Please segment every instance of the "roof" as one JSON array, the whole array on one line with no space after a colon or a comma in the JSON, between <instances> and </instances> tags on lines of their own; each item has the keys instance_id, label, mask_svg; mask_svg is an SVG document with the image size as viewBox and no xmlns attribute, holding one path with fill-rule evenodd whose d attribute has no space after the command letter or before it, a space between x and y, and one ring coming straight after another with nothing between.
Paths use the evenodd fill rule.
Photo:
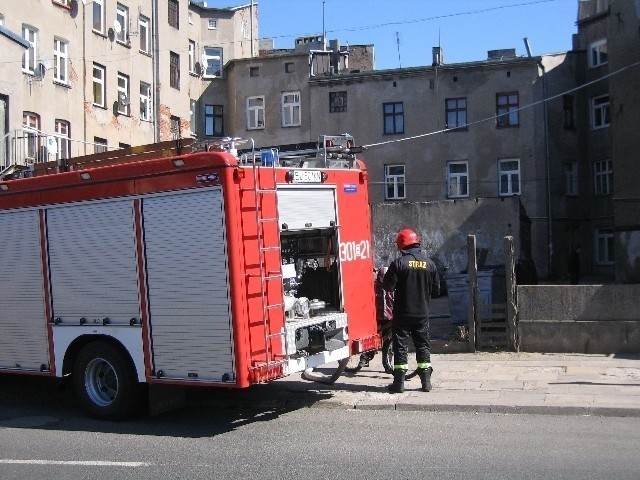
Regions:
<instances>
[{"instance_id":1,"label":"roof","mask_svg":"<svg viewBox=\"0 0 640 480\"><path fill-rule=\"evenodd\" d=\"M0 34L4 35L5 36L11 40L17 43L25 48L29 48L30 46L29 42L24 39L10 30L9 30L3 26L0 26Z\"/></svg>"},{"instance_id":2,"label":"roof","mask_svg":"<svg viewBox=\"0 0 640 480\"><path fill-rule=\"evenodd\" d=\"M203 10L212 11L219 11L232 12L250 7L252 4L250 3L242 5L230 7L209 7L207 0L189 0L190 5L197 7ZM257 1L253 2L254 6L257 6Z\"/></svg>"}]
</instances>

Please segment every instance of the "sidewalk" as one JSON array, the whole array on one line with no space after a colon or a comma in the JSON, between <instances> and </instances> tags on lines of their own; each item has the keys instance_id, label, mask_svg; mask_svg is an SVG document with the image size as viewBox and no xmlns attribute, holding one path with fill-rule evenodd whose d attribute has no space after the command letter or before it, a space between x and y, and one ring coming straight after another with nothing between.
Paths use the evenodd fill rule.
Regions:
<instances>
[{"instance_id":1,"label":"sidewalk","mask_svg":"<svg viewBox=\"0 0 640 480\"><path fill-rule=\"evenodd\" d=\"M392 377L384 372L379 353L369 365L357 373L345 373L333 386L305 381L297 374L262 385L258 385L242 391L229 390L222 394L213 390L198 393L192 400L200 404L221 407L231 407L239 405L262 407L315 407L408 410L483 412L492 413L520 413L640 417L640 357L574 354L500 353L462 353L432 355L434 371L432 378L433 389L430 393L420 392L420 380L416 377L406 382L406 392L402 394L388 394L386 388Z\"/></svg>"}]
</instances>

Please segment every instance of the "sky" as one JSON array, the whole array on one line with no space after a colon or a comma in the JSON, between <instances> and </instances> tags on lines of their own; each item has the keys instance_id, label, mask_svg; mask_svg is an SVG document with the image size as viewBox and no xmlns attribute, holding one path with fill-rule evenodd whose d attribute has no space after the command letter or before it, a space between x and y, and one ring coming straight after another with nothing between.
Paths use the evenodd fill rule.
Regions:
<instances>
[{"instance_id":1,"label":"sky","mask_svg":"<svg viewBox=\"0 0 640 480\"><path fill-rule=\"evenodd\" d=\"M578 0L257 0L259 15L259 38L274 38L276 48L294 48L295 37L321 34L324 28L328 40L337 39L341 45L374 44L376 70L432 65L432 47L441 45L444 64L484 60L489 50L515 48L519 57L527 54L523 39L527 36L532 55L571 50L573 34L577 32L576 22Z\"/></svg>"}]
</instances>

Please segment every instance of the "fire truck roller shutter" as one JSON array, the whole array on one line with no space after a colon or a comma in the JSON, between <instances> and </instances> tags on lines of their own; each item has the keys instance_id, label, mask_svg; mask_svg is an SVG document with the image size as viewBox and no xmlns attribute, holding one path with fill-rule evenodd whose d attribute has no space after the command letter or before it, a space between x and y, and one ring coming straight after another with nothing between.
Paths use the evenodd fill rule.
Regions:
<instances>
[{"instance_id":1,"label":"fire truck roller shutter","mask_svg":"<svg viewBox=\"0 0 640 480\"><path fill-rule=\"evenodd\" d=\"M219 188L206 189L147 198L143 200L143 208L152 346L153 365L156 377L214 381L233 381L235 374L231 321L222 192Z\"/></svg>"},{"instance_id":2,"label":"fire truck roller shutter","mask_svg":"<svg viewBox=\"0 0 640 480\"><path fill-rule=\"evenodd\" d=\"M40 370L42 365L48 366L48 347L42 283L39 231L38 210L0 213L0 230L4 247L2 282L0 293L0 368L31 370Z\"/></svg>"},{"instance_id":3,"label":"fire truck roller shutter","mask_svg":"<svg viewBox=\"0 0 640 480\"><path fill-rule=\"evenodd\" d=\"M128 199L80 204L74 204L48 209L47 218L48 241L54 318L60 318L60 326L79 325L82 318L86 324L102 324L106 318L109 326L128 326L133 317L139 322L141 317L139 304L135 248L133 210L132 201Z\"/></svg>"},{"instance_id":4,"label":"fire truck roller shutter","mask_svg":"<svg viewBox=\"0 0 640 480\"><path fill-rule=\"evenodd\" d=\"M286 224L288 230L294 230L308 228L326 228L332 226L331 222L335 224L336 218L335 189L323 187L321 188L308 187L300 187L278 188L278 209L280 226ZM300 208L304 206L309 208Z\"/></svg>"}]
</instances>

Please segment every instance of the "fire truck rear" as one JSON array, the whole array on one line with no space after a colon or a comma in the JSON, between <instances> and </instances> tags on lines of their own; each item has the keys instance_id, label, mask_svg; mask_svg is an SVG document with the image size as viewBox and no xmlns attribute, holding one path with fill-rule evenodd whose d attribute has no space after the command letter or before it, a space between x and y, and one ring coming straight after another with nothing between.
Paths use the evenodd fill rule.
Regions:
<instances>
[{"instance_id":1,"label":"fire truck rear","mask_svg":"<svg viewBox=\"0 0 640 480\"><path fill-rule=\"evenodd\" d=\"M0 291L0 372L71 378L82 405L95 418L118 419L141 410L151 394L188 386L244 388L299 372L309 379L318 379L314 369L322 365L334 366L329 382L339 375L350 356L380 346L375 317L371 231L366 168L356 155L352 137L345 135L320 138L317 144L255 150L250 144L233 138L210 144L184 146L179 141L169 149L131 149L121 154L104 154L39 165L14 177L0 180L0 227L7 250L18 245L19 255L6 256Z\"/></svg>"}]
</instances>

